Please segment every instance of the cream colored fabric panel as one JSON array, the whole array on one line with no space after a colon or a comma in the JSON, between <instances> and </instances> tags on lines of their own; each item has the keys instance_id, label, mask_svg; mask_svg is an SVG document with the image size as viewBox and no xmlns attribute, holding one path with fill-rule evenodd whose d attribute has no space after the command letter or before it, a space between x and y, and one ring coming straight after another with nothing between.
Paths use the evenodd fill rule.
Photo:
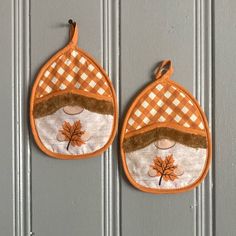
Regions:
<instances>
[{"instance_id":1,"label":"cream colored fabric panel","mask_svg":"<svg viewBox=\"0 0 236 236\"><path fill-rule=\"evenodd\" d=\"M165 150L157 149L154 143L153 143L142 149L132 152L126 154L126 158L128 167L131 174L135 181L143 186L158 189L160 188L173 189L184 187L191 184L195 182L196 180L201 174L204 168L206 157L206 149L198 148L200 149L193 148L177 143L172 148ZM173 155L174 160L173 164L177 167L174 173L177 178L173 181L166 181L162 179L161 186L159 186L159 182L160 176L158 177L150 176L150 168L153 164L155 157L160 157L163 161L169 155ZM181 173L176 171L181 170Z\"/></svg>"},{"instance_id":2,"label":"cream colored fabric panel","mask_svg":"<svg viewBox=\"0 0 236 236\"><path fill-rule=\"evenodd\" d=\"M85 109L79 114L75 115L69 115L64 112L62 107L55 113L35 120L40 139L47 149L56 153L70 154L75 155L91 153L102 148L107 142L111 134L113 122L113 115L104 115L89 111ZM80 121L82 127L81 128L82 131L87 133L88 137L83 138L83 136L81 137L84 142L80 147L71 145L67 150L68 141L64 140L58 140L58 135L63 128L64 122L69 122L72 126L76 121Z\"/></svg>"}]
</instances>

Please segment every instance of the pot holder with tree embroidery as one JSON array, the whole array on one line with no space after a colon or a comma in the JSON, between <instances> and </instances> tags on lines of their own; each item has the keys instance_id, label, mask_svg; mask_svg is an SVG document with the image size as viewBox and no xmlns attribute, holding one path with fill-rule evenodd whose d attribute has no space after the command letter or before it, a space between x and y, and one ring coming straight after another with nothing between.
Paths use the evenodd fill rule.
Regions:
<instances>
[{"instance_id":1,"label":"pot holder with tree embroidery","mask_svg":"<svg viewBox=\"0 0 236 236\"><path fill-rule=\"evenodd\" d=\"M163 61L157 70L155 77L155 81L146 87L136 98L129 109L125 118L121 134L121 153L123 166L128 179L135 187L145 192L158 193L175 193L189 190L197 186L203 180L207 173L211 159L211 143L208 125L206 118L196 99L185 89L170 79L173 70L171 61Z\"/></svg>"},{"instance_id":2,"label":"pot holder with tree embroidery","mask_svg":"<svg viewBox=\"0 0 236 236\"><path fill-rule=\"evenodd\" d=\"M31 126L34 138L41 150L50 156L63 159L72 159L83 158L98 155L107 149L112 142L116 132L118 119L116 97L113 87L106 73L96 61L89 55L77 46L78 36L78 29L75 22L70 20L70 40L67 46L56 53L41 69L34 83L30 103L30 118Z\"/></svg>"}]
</instances>

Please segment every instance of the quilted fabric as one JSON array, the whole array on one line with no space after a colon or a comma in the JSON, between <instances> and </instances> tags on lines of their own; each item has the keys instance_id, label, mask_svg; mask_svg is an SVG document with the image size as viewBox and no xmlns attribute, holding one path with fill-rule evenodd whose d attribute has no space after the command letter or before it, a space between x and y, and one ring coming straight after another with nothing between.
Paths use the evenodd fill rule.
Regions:
<instances>
[{"instance_id":1,"label":"quilted fabric","mask_svg":"<svg viewBox=\"0 0 236 236\"><path fill-rule=\"evenodd\" d=\"M167 82L160 83L152 89L152 91L145 94L136 105L128 121L126 132L133 131L154 123L159 122L161 123L166 122L173 122L181 126L188 128L203 130L204 127L201 116L198 110L189 97L167 81Z\"/></svg>"},{"instance_id":2,"label":"quilted fabric","mask_svg":"<svg viewBox=\"0 0 236 236\"><path fill-rule=\"evenodd\" d=\"M56 91L61 91L66 90L77 89L89 92L94 94L107 96L111 98L112 94L108 84L97 66L87 56L83 54L75 48L71 48L64 54L60 56L47 67L43 75L38 84L36 92L36 98L40 98Z\"/></svg>"}]
</instances>

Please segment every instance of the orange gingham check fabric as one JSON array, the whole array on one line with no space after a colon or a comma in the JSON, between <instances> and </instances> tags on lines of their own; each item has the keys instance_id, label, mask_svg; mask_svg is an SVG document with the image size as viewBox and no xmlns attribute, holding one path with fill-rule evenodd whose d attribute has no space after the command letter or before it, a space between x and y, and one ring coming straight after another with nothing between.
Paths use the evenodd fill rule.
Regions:
<instances>
[{"instance_id":1,"label":"orange gingham check fabric","mask_svg":"<svg viewBox=\"0 0 236 236\"><path fill-rule=\"evenodd\" d=\"M92 61L76 49L70 49L62 55L53 62L45 71L40 81L36 90L36 98L42 97L56 91L63 90L77 89L82 90L99 95L111 97L112 95L111 91L103 75Z\"/></svg>"},{"instance_id":2,"label":"orange gingham check fabric","mask_svg":"<svg viewBox=\"0 0 236 236\"><path fill-rule=\"evenodd\" d=\"M204 128L200 113L189 97L185 94L172 85L167 83L163 84L160 83L151 90L144 95L136 105L130 117L129 117L127 126L126 133L130 131L137 130L146 126L159 122L173 122L188 128L198 129L203 130Z\"/></svg>"}]
</instances>

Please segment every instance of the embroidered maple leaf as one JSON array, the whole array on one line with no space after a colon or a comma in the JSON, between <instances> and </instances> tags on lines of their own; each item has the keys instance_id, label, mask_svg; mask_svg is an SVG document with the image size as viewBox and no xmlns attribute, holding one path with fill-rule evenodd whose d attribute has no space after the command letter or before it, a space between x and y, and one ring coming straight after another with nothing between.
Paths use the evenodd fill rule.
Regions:
<instances>
[{"instance_id":1,"label":"embroidered maple leaf","mask_svg":"<svg viewBox=\"0 0 236 236\"><path fill-rule=\"evenodd\" d=\"M167 157L163 160L162 158L157 156L153 161L154 164L150 166L157 172L156 176L160 176L159 183L159 187L161 184L163 178L166 181L173 181L178 178L176 174L174 172L177 167L174 163L173 155L168 155L170 156L165 156Z\"/></svg>"},{"instance_id":2,"label":"embroidered maple leaf","mask_svg":"<svg viewBox=\"0 0 236 236\"><path fill-rule=\"evenodd\" d=\"M80 120L76 121L72 125L68 122L64 121L63 125L62 126L62 130L59 130L59 133L60 131L63 136L64 134L65 140L66 141L68 141L67 150L69 149L70 143L73 146L80 146L85 143L81 138L81 137L85 132L86 131L82 131L81 127L82 128Z\"/></svg>"}]
</instances>

